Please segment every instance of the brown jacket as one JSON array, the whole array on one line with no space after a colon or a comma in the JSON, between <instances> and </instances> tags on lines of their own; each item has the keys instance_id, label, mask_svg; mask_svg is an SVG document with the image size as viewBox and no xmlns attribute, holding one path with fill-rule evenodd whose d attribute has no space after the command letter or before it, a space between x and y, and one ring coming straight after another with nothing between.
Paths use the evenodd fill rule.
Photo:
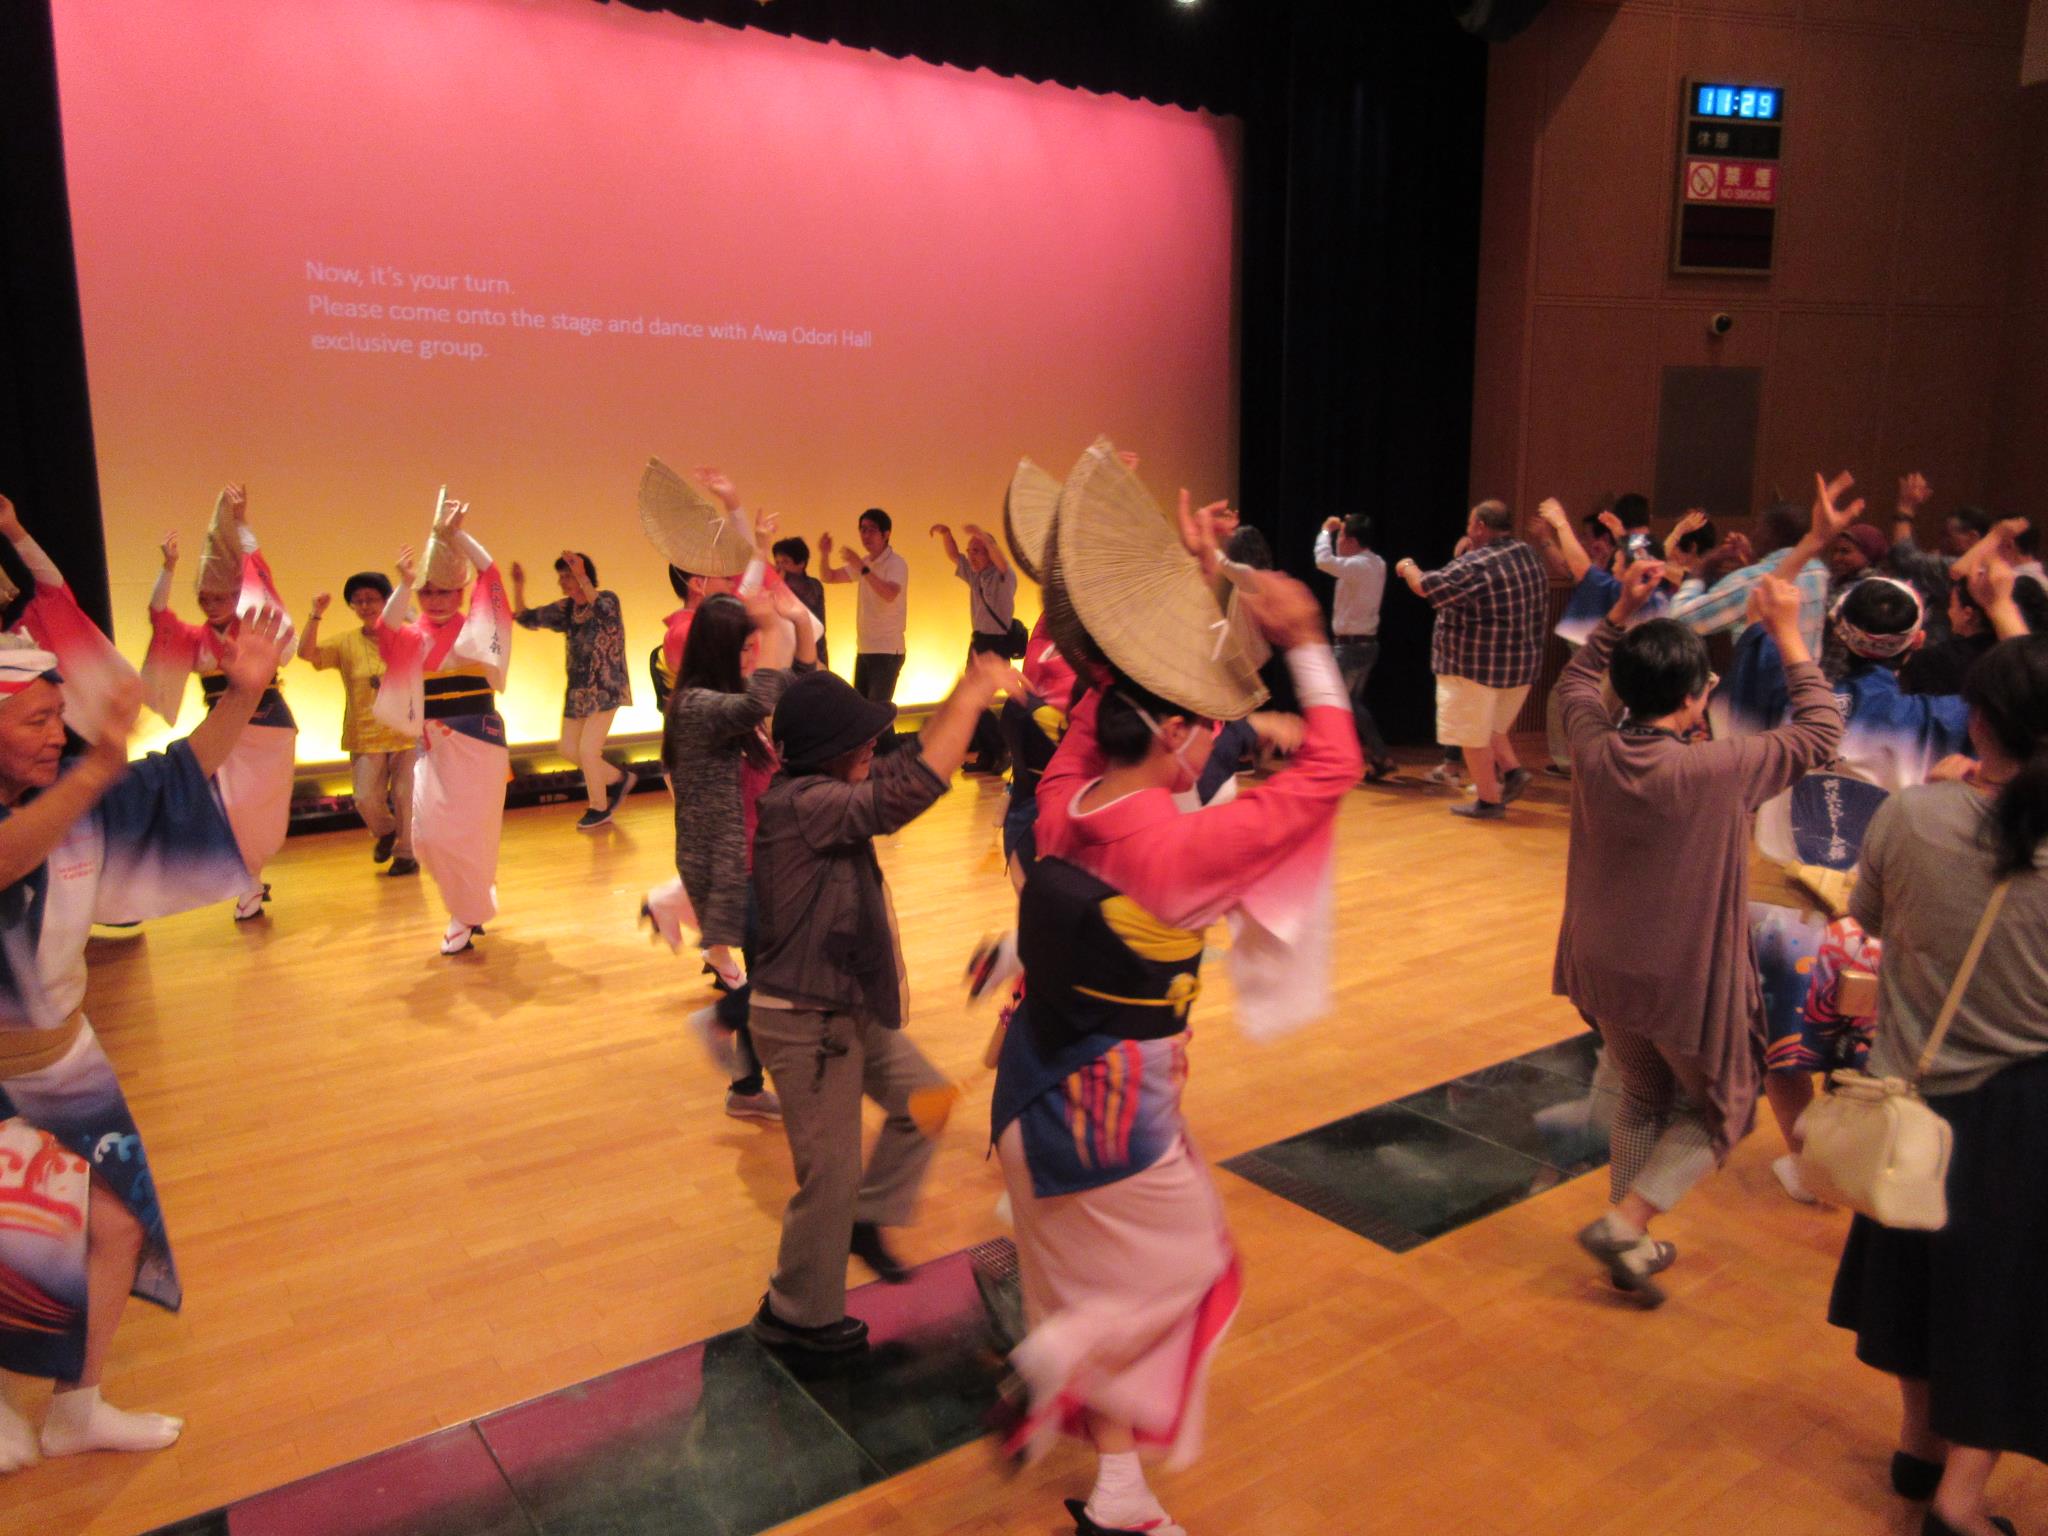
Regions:
<instances>
[{"instance_id":1,"label":"brown jacket","mask_svg":"<svg viewBox=\"0 0 2048 1536\"><path fill-rule=\"evenodd\" d=\"M874 836L893 833L928 808L949 788L925 762L920 752L906 744L905 749L875 760L866 781L852 785L825 774L778 775L759 801L753 872L759 923L753 981L759 993L808 1009L849 1014L895 1029L904 1023L903 967L887 890L871 841Z\"/></svg>"},{"instance_id":2,"label":"brown jacket","mask_svg":"<svg viewBox=\"0 0 2048 1536\"><path fill-rule=\"evenodd\" d=\"M1554 989L1603 1027L1615 1026L1654 1043L1712 1128L1718 1157L1747 1132L1752 1121L1765 1041L1761 988L1750 940L1748 866L1756 808L1834 755L1843 728L1841 713L1819 668L1809 662L1786 668L1791 711L1785 724L1759 735L1687 745L1668 732L1615 727L1601 699L1601 681L1621 629L1604 620L1556 685L1572 756L1572 803L1566 901L1554 968Z\"/></svg>"}]
</instances>

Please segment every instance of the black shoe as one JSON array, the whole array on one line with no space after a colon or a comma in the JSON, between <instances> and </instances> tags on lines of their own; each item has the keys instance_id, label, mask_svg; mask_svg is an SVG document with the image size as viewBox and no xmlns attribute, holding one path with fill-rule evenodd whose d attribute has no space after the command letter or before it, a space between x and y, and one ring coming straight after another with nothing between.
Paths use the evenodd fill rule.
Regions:
<instances>
[{"instance_id":1,"label":"black shoe","mask_svg":"<svg viewBox=\"0 0 2048 1536\"><path fill-rule=\"evenodd\" d=\"M1532 776L1527 769L1518 768L1508 772L1504 777L1501 784L1501 800L1503 804L1511 803L1518 799L1525 793Z\"/></svg>"},{"instance_id":2,"label":"black shoe","mask_svg":"<svg viewBox=\"0 0 2048 1536\"><path fill-rule=\"evenodd\" d=\"M764 1295L759 1309L748 1325L748 1332L759 1341L772 1347L790 1348L825 1355L850 1353L865 1348L868 1341L868 1328L865 1321L846 1315L834 1323L817 1327L805 1327L787 1322L773 1312L768 1297Z\"/></svg>"},{"instance_id":3,"label":"black shoe","mask_svg":"<svg viewBox=\"0 0 2048 1536\"><path fill-rule=\"evenodd\" d=\"M1920 1536L1961 1536L1931 1509L1925 1515ZM1989 1523L2008 1536L2016 1536L2016 1528L2009 1519L1999 1516L1988 1516Z\"/></svg>"},{"instance_id":4,"label":"black shoe","mask_svg":"<svg viewBox=\"0 0 2048 1536\"><path fill-rule=\"evenodd\" d=\"M1933 1498L1945 1470L1944 1462L1921 1458L1903 1451L1896 1451L1892 1457L1890 1467L1890 1482L1895 1493L1909 1501L1923 1502Z\"/></svg>"},{"instance_id":5,"label":"black shoe","mask_svg":"<svg viewBox=\"0 0 2048 1536\"><path fill-rule=\"evenodd\" d=\"M625 798L631 794L639 781L638 775L629 770L622 772L622 776L612 784L606 809L607 816L616 811Z\"/></svg>"},{"instance_id":6,"label":"black shoe","mask_svg":"<svg viewBox=\"0 0 2048 1536\"><path fill-rule=\"evenodd\" d=\"M416 859L409 857L393 857L386 872L387 877L401 877L418 875L420 867Z\"/></svg>"},{"instance_id":7,"label":"black shoe","mask_svg":"<svg viewBox=\"0 0 2048 1536\"><path fill-rule=\"evenodd\" d=\"M856 1222L852 1231L851 1252L872 1270L886 1284L903 1284L910 1279L911 1271L888 1250L882 1238L879 1226L873 1223Z\"/></svg>"},{"instance_id":8,"label":"black shoe","mask_svg":"<svg viewBox=\"0 0 2048 1536\"><path fill-rule=\"evenodd\" d=\"M373 847L373 863L382 864L391 858L395 842L395 831L378 837Z\"/></svg>"},{"instance_id":9,"label":"black shoe","mask_svg":"<svg viewBox=\"0 0 2048 1536\"><path fill-rule=\"evenodd\" d=\"M593 831L611 822L612 814L609 808L602 810L593 808L586 811L574 825L578 831Z\"/></svg>"},{"instance_id":10,"label":"black shoe","mask_svg":"<svg viewBox=\"0 0 2048 1536\"><path fill-rule=\"evenodd\" d=\"M1143 1532L1127 1528L1101 1527L1087 1516L1085 1501L1074 1499L1063 1500L1067 1513L1075 1521L1075 1536L1144 1536Z\"/></svg>"}]
</instances>

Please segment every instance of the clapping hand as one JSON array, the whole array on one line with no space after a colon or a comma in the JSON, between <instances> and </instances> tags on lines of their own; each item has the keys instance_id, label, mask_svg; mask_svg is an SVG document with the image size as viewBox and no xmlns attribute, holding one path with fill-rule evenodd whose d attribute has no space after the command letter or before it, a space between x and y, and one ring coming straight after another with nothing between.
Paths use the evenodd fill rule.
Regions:
<instances>
[{"instance_id":1,"label":"clapping hand","mask_svg":"<svg viewBox=\"0 0 2048 1536\"><path fill-rule=\"evenodd\" d=\"M1663 561L1644 559L1631 563L1621 577L1621 592L1611 616L1622 622L1638 611L1663 582L1665 571Z\"/></svg>"}]
</instances>

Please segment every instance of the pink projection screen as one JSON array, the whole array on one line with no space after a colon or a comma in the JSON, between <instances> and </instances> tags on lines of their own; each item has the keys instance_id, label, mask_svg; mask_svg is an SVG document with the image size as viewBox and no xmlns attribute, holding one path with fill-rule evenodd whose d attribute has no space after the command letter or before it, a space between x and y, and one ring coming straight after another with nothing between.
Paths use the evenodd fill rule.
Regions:
<instances>
[{"instance_id":1,"label":"pink projection screen","mask_svg":"<svg viewBox=\"0 0 2048 1536\"><path fill-rule=\"evenodd\" d=\"M624 605L637 696L617 730L659 728L643 661L675 599L634 510L644 460L719 464L790 533L852 541L861 508L887 507L910 565L910 655L898 699L935 699L959 668L968 631L967 595L926 530L937 521L999 527L1002 490L1020 454L1061 473L1100 432L1139 452L1155 494L1234 495L1237 125L1230 119L571 0L53 0L67 163L119 645L139 659L160 538L175 527L185 547L174 603L190 617L197 545L219 484L246 481L254 526L296 616L343 580L422 540L440 483L473 503L472 529L503 566L524 562L532 602L553 598L552 559L567 546L587 553ZM515 742L555 738L564 679L560 637L521 634L504 707ZM340 683L298 664L286 675L306 762L338 758ZM835 666L851 669L854 589L828 588Z\"/></svg>"}]
</instances>

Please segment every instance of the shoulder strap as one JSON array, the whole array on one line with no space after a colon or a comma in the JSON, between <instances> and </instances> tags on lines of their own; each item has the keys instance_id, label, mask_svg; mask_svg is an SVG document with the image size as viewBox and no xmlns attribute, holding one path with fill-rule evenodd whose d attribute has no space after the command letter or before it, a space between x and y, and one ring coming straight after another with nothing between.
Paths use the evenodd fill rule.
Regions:
<instances>
[{"instance_id":1,"label":"shoulder strap","mask_svg":"<svg viewBox=\"0 0 2048 1536\"><path fill-rule=\"evenodd\" d=\"M1939 1052L2014 877L2008 876L1999 881L1992 892L1924 1049L1916 1066L1913 1079L1916 1083L1927 1074Z\"/></svg>"}]
</instances>

